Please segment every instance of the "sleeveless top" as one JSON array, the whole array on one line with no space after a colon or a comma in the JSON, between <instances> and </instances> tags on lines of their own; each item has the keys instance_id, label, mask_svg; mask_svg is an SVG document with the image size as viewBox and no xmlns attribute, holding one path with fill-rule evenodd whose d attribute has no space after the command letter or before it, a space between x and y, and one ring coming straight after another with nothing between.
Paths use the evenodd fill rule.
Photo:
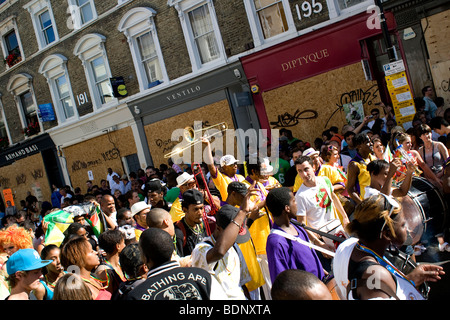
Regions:
<instances>
[{"instance_id":1,"label":"sleeveless top","mask_svg":"<svg viewBox=\"0 0 450 320\"><path fill-rule=\"evenodd\" d=\"M445 159L443 159L439 150L434 142L432 142L432 151L430 155L430 153L426 153L424 145L421 150L421 155L426 164L431 168L437 166L443 166L445 161Z\"/></svg>"},{"instance_id":2,"label":"sleeveless top","mask_svg":"<svg viewBox=\"0 0 450 320\"><path fill-rule=\"evenodd\" d=\"M42 280L39 280L39 281L44 287L46 291L44 298L44 300L52 300L53 298L54 293L52 289L48 286L46 282Z\"/></svg>"},{"instance_id":3,"label":"sleeveless top","mask_svg":"<svg viewBox=\"0 0 450 320\"><path fill-rule=\"evenodd\" d=\"M360 278L362 274L371 263L375 264L375 262L370 262L364 261L359 264L351 261L350 257L358 242L358 238L350 237L338 246L335 254L333 266L333 274L334 274L337 286L337 293L342 300L357 300L350 289L348 296L347 295L347 287L351 285L351 280ZM396 283L396 295L401 300L424 300L423 296L417 290L410 282L396 275L392 275Z\"/></svg>"},{"instance_id":4,"label":"sleeveless top","mask_svg":"<svg viewBox=\"0 0 450 320\"><path fill-rule=\"evenodd\" d=\"M356 192L360 195L361 199L364 199L365 189L366 186L370 186L371 179L370 178L370 174L367 170L367 164L371 161L376 160L370 154L367 159L363 159L358 153L354 158L352 158L351 162L355 162L359 169L359 174L356 180L355 186Z\"/></svg>"}]
</instances>

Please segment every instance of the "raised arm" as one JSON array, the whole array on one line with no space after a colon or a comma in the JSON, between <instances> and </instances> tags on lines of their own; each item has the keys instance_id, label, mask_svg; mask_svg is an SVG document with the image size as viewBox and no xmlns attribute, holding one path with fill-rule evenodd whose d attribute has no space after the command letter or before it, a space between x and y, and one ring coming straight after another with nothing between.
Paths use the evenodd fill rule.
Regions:
<instances>
[{"instance_id":1,"label":"raised arm","mask_svg":"<svg viewBox=\"0 0 450 320\"><path fill-rule=\"evenodd\" d=\"M215 177L217 176L217 169L214 164L214 160L212 154L210 142L207 138L203 137L201 139L203 145L205 145L204 155L206 156L205 162L207 165L209 171L212 176Z\"/></svg>"},{"instance_id":2,"label":"raised arm","mask_svg":"<svg viewBox=\"0 0 450 320\"><path fill-rule=\"evenodd\" d=\"M244 224L247 213L250 212L254 205L252 201L251 202L251 197L256 194L256 190L254 186L250 187L246 195L237 215L228 225L217 238L214 247L207 252L206 257L207 263L210 264L223 258L227 252L233 245L239 232L241 226Z\"/></svg>"}]
</instances>

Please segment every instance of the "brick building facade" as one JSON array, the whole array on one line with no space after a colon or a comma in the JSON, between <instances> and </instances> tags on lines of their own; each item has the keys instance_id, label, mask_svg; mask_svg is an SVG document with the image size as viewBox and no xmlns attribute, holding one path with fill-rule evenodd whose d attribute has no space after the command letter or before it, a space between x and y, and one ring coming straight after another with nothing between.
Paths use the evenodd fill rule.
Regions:
<instances>
[{"instance_id":1,"label":"brick building facade","mask_svg":"<svg viewBox=\"0 0 450 320\"><path fill-rule=\"evenodd\" d=\"M116 172L127 173L151 164L156 166L165 161L164 154L176 143L170 135L175 129L200 122L211 125L226 119L230 128L266 128L265 110L257 110L254 105L271 110L279 107L259 103L262 97L250 91L255 79L248 80L241 61L246 57L253 61L264 51L309 36L326 27L336 27L358 15L360 20L374 1L290 0L257 1L251 0L84 0L0 0L0 22L1 52L7 61L0 68L1 118L0 133L4 146L0 153L0 181L8 181L0 189L11 189L17 200L24 199L33 182L35 189L45 189L39 200L48 200L51 184L85 188L84 182L91 176L96 184L106 177L106 169L110 167ZM319 136L326 121L311 126L311 136ZM329 106L334 108L338 91L324 97ZM38 124L31 133L25 136L23 129L33 123ZM33 145L33 155L18 152ZM125 86L112 88L111 78ZM43 175L32 175L29 169L38 170ZM46 137L48 143L33 143ZM27 183L17 183L23 174ZM287 84L283 79L276 87Z\"/></svg>"}]
</instances>

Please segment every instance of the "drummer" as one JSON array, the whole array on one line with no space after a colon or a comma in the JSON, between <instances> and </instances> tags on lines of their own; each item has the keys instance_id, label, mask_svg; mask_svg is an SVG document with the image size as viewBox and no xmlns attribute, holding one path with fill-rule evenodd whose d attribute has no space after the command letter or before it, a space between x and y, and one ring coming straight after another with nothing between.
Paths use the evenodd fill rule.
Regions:
<instances>
[{"instance_id":1,"label":"drummer","mask_svg":"<svg viewBox=\"0 0 450 320\"><path fill-rule=\"evenodd\" d=\"M400 159L395 158L389 163L384 160L378 159L370 162L367 166L367 170L370 174L370 185L365 187L365 193L364 198L381 193L394 196L395 197L401 197L406 196L412 184L412 177L415 170L415 165L409 162L407 164L407 170L402 184L398 187L392 188L392 184L395 174L403 165Z\"/></svg>"},{"instance_id":2,"label":"drummer","mask_svg":"<svg viewBox=\"0 0 450 320\"><path fill-rule=\"evenodd\" d=\"M401 300L425 300L418 289L424 282L437 282L445 273L440 265L420 264L410 273L406 275L400 271L389 261L383 256L389 245L402 246L407 238L407 233L403 211L401 205L394 198L379 194L363 200L355 209L354 218L346 227L347 232L353 236L342 243L337 249L334 260L333 269L340 297L345 300L394 299ZM373 278L376 273L377 277L375 283Z\"/></svg>"}]
</instances>

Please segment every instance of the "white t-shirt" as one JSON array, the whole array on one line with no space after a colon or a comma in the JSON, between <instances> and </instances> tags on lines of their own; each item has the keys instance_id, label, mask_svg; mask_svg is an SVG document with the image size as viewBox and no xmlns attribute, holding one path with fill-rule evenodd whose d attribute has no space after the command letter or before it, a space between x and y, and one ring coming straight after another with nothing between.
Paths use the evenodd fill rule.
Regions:
<instances>
[{"instance_id":1,"label":"white t-shirt","mask_svg":"<svg viewBox=\"0 0 450 320\"><path fill-rule=\"evenodd\" d=\"M240 285L241 267L239 256L235 249L231 248L226 253L223 258L213 263L209 264L208 265L206 257L207 253L213 247L205 242L198 243L191 254L192 266L201 268L207 271L219 282L228 298L228 299L239 300L247 300ZM208 237L203 240L213 242L211 237Z\"/></svg>"},{"instance_id":2,"label":"white t-shirt","mask_svg":"<svg viewBox=\"0 0 450 320\"><path fill-rule=\"evenodd\" d=\"M295 195L295 197L297 204L297 216L306 216L308 226L317 229L324 225L331 220L338 218L336 214L332 199L330 196L333 191L332 185L328 177L318 176L316 178L316 186L312 187L306 187L303 183Z\"/></svg>"},{"instance_id":3,"label":"white t-shirt","mask_svg":"<svg viewBox=\"0 0 450 320\"><path fill-rule=\"evenodd\" d=\"M366 186L365 189L364 199L366 199L373 195L377 195L381 193L382 192L378 190L369 186Z\"/></svg>"}]
</instances>

